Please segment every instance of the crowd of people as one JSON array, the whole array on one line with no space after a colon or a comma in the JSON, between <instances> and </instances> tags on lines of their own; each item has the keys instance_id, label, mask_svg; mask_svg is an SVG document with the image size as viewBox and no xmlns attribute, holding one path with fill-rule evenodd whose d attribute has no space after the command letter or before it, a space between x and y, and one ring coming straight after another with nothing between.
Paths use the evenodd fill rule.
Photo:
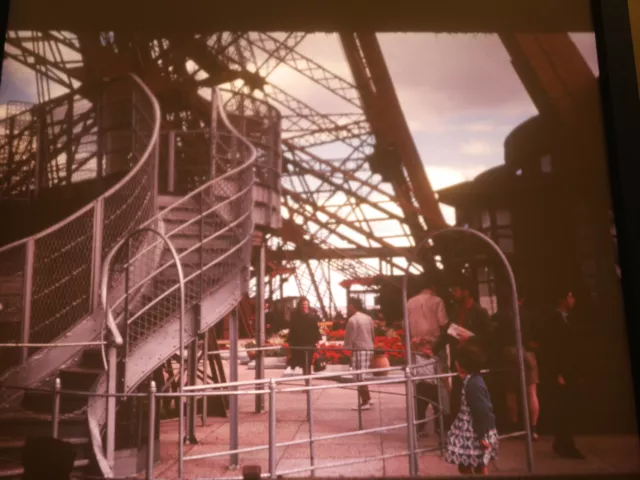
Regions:
<instances>
[{"instance_id":1,"label":"crowd of people","mask_svg":"<svg viewBox=\"0 0 640 480\"><path fill-rule=\"evenodd\" d=\"M450 400L444 410L447 443L445 460L458 465L461 473L486 473L489 461L497 456L498 440L494 402L503 395L508 424L500 429L500 433L511 433L523 429L523 414L520 410L520 376L516 345L516 333L513 312L500 309L493 317L471 296L472 288L466 279L453 280L446 287L452 302L448 305L439 294L441 286L425 276L421 280L420 291L408 300L407 306L412 354L411 362L418 377L427 377L448 371L459 373L450 382L440 379L428 378L417 381L415 387L417 435L427 435L427 411L430 406L439 415L444 390ZM548 308L531 304L522 292L518 300L529 420L533 439L538 440L537 425L540 413L537 385L541 382L547 382L552 392L547 405L555 435L553 450L557 455L567 458L584 458L574 443L575 417L573 408L580 379L578 355L573 346L577 344L574 313L575 297L569 287L557 291ZM359 298L350 298L348 302L344 348L352 351L351 366L354 370L369 369L374 350L374 322ZM286 368L308 374L311 367L306 351L312 351L321 338L316 314L310 312L308 299L301 298L291 318L288 342L293 348ZM360 385L358 392L361 410L369 410L373 405L368 387ZM480 371L487 368L492 371L487 375L481 375ZM439 434L439 421L434 426Z\"/></svg>"}]
</instances>

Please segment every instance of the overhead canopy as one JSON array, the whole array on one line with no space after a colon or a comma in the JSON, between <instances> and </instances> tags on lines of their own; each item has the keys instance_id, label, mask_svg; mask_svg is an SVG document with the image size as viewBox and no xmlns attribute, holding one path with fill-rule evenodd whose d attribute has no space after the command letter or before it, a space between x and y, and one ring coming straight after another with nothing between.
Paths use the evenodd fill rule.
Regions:
<instances>
[{"instance_id":1,"label":"overhead canopy","mask_svg":"<svg viewBox=\"0 0 640 480\"><path fill-rule=\"evenodd\" d=\"M589 0L461 0L429 1L401 0L378 2L367 0L336 1L331 9L323 1L303 2L293 0L250 2L244 4L195 0L170 1L166 0L113 0L106 2L79 0L15 0L11 2L8 29L13 30L43 30L100 31L123 30L169 32L184 31L201 33L220 31L355 31L365 29L383 32L410 31L465 33L493 33L497 32L532 33L559 32L593 32Z\"/></svg>"}]
</instances>

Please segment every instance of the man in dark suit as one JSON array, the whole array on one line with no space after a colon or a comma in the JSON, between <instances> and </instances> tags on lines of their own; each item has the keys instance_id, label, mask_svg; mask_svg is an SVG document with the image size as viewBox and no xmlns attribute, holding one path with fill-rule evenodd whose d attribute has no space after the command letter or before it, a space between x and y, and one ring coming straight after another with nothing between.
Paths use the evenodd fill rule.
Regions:
<instances>
[{"instance_id":1,"label":"man in dark suit","mask_svg":"<svg viewBox=\"0 0 640 480\"><path fill-rule=\"evenodd\" d=\"M459 344L473 338L475 342L485 353L489 351L493 329L490 317L487 311L474 300L470 293L471 289L470 280L466 278L459 278L452 283L450 290L454 305L449 318L450 322L456 324L473 333L473 337L462 337L458 340L449 337L449 341L451 357L451 367L453 370L456 357L456 351ZM462 386L462 382L459 377L453 377L452 382L450 419L455 418L460 407L460 394Z\"/></svg>"},{"instance_id":2,"label":"man in dark suit","mask_svg":"<svg viewBox=\"0 0 640 480\"><path fill-rule=\"evenodd\" d=\"M552 403L553 411L553 423L555 434L553 449L555 453L564 458L584 459L583 454L576 448L573 437L577 422L575 404L577 400L577 389L579 381L580 354L579 347L581 340L578 330L579 324L574 314L575 297L570 289L565 288L557 291L555 295L556 307L550 316L545 337L545 350L549 372L549 378L553 385Z\"/></svg>"}]
</instances>

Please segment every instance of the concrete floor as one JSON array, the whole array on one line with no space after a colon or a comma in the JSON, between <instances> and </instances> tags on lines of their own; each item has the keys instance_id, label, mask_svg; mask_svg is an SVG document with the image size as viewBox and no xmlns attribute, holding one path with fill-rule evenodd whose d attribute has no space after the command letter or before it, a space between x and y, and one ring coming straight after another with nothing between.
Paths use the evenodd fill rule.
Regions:
<instances>
[{"instance_id":1,"label":"concrete floor","mask_svg":"<svg viewBox=\"0 0 640 480\"><path fill-rule=\"evenodd\" d=\"M355 465L317 469L317 476L355 476L360 477L407 476L409 472L407 457L380 458L406 451L406 428L400 428L383 432L316 442L315 447L316 465L326 465L353 460L362 461ZM640 473L640 442L637 436L591 436L577 438L577 444L586 456L586 460L570 460L558 458L551 451L551 438L542 437L534 446L535 473L543 474ZM316 436L357 431L357 412L350 410L357 403L354 389L341 388L313 392L313 407ZM363 413L364 428L391 426L405 422L404 386L399 385L372 386L374 409ZM278 393L276 406L277 442L305 439L309 436L308 424L305 420L306 406L305 393ZM253 414L254 396L240 396L239 449L268 444L268 413ZM197 436L199 445L185 445L185 455L195 455L229 450L229 427L227 419L211 418L205 428L198 422ZM154 471L154 479L177 479L177 421L171 420L161 424L161 457ZM526 473L525 441L521 439L506 439L501 442L499 457L490 470L493 475ZM184 470L186 479L224 478L241 476L241 470L228 470L229 456L185 462ZM309 472L285 473L310 466L308 444L277 448L277 471L293 477L309 476ZM439 452L422 454L419 459L419 475L458 476L456 467L445 463ZM268 450L240 454L240 465L260 465L263 472L268 472ZM437 447L437 440L433 433L428 437L419 439L420 448ZM240 380L250 380L255 373L240 366ZM282 370L267 370L267 376L281 377Z\"/></svg>"}]
</instances>

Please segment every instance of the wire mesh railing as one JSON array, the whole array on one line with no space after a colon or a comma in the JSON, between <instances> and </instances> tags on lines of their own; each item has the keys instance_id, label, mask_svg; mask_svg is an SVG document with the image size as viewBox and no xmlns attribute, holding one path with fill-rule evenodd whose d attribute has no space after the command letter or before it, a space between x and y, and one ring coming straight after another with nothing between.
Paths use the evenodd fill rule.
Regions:
<instances>
[{"instance_id":1,"label":"wire mesh railing","mask_svg":"<svg viewBox=\"0 0 640 480\"><path fill-rule=\"evenodd\" d=\"M419 397L415 390L416 383L424 381L441 381L444 388L444 381L456 377L455 373L418 374L419 366L410 365L381 368L356 368L344 373L351 378L346 385L333 382L336 373L323 373L297 376L233 382L185 387L184 392L158 392L154 382L149 382L144 391L138 392L107 394L65 390L58 380L49 392L59 400L52 402L52 436L56 437L61 416L59 409L61 396L84 396L91 403L100 398L114 397L121 400L134 400L141 405L136 412L136 419L143 427L142 444L146 447L145 478L150 479L155 478L154 469L158 460L167 460L155 456L154 442L163 439L158 427L159 404L165 399L171 399L201 397L205 399L216 396L238 396L263 394L268 396L267 438L264 443L255 442L255 437L249 446L221 449L218 445L180 455L177 462L186 463L226 457L234 464L238 465L240 455L246 455L246 460L261 452L267 452L266 461L251 461L264 464L266 472L261 474L262 478L277 478L284 476L346 467L357 464L403 457L407 459L407 472L413 476L420 474L418 456L431 453L442 453L447 444L441 414L422 420L415 419L415 403ZM395 417L386 422L365 429L361 419L357 430L330 432L325 428L316 431L316 427L325 418L314 401L307 401L305 422L309 425L307 436L286 441L278 441L278 424L276 415L283 395L294 393L303 393L310 399L313 392L344 390L365 387L376 387L390 395L402 395L406 400L406 409L399 423ZM405 432L403 448L396 448L384 455L364 456L320 464L315 454L318 443L350 438L366 438L371 435L389 434ZM279 467L278 450L294 446L310 446L305 457L309 465L293 468ZM436 420L440 417L440 440L434 445L420 445L414 433L422 423ZM444 412L441 396L438 400L430 399L440 412ZM519 432L499 437L504 438L523 435L527 432ZM401 387L396 391L381 387ZM224 478L242 478L242 476L230 477L226 474ZM492 372L484 371L485 375Z\"/></svg>"},{"instance_id":2,"label":"wire mesh railing","mask_svg":"<svg viewBox=\"0 0 640 480\"><path fill-rule=\"evenodd\" d=\"M152 217L156 209L156 193L157 143L160 120L159 105L145 85L136 76L127 76L117 80L105 82L97 88L66 95L18 115L31 115L31 122L24 124L19 132L9 135L23 138L6 140L0 147L6 155L16 144L35 145L32 149L23 150L21 159L14 164L22 166L11 171L11 185L17 185L19 178L27 190L34 192L43 186L64 185L87 177L78 174L92 162L91 175L116 174L124 176L105 193L67 218L39 233L0 248L0 303L5 307L0 313L0 324L11 326L0 332L0 347L23 345L17 354L15 348L0 348L2 369L6 369L28 359L38 348L29 348L27 344L50 344L97 308L97 289L99 282L99 267L104 253L136 226ZM18 124L12 116L8 121L14 127Z\"/></svg>"},{"instance_id":3,"label":"wire mesh railing","mask_svg":"<svg viewBox=\"0 0 640 480\"><path fill-rule=\"evenodd\" d=\"M165 176L167 191L183 195L171 197L172 203L139 227L159 228L177 252L183 273L185 309L189 309L219 288L240 277L244 278L250 265L253 230L253 188L255 184L257 149L238 129L247 129L252 122L265 126L273 138L266 143L276 146L279 136L279 115L269 104L261 104L247 120L246 109L226 111L234 106L260 103L235 96L235 101L222 106L219 92L213 91L211 132L168 132L169 153L160 164L169 170L160 170L160 177ZM109 308L124 339L124 347L118 353L119 363L120 391L130 392L175 350L175 341L158 342L153 340L160 331L163 338L177 339L181 332L193 332L201 327L183 324L180 281L175 263L159 240L125 253L126 272L124 292L109 299ZM100 432L107 421L106 409L102 407L89 410L90 420ZM145 357L145 362L132 362L138 351L153 343L153 358ZM269 152L268 160L278 168L279 156L277 148ZM105 451L100 447L93 449L100 457ZM103 380L95 391L107 388ZM261 112L265 114L264 120L255 115Z\"/></svg>"}]
</instances>

